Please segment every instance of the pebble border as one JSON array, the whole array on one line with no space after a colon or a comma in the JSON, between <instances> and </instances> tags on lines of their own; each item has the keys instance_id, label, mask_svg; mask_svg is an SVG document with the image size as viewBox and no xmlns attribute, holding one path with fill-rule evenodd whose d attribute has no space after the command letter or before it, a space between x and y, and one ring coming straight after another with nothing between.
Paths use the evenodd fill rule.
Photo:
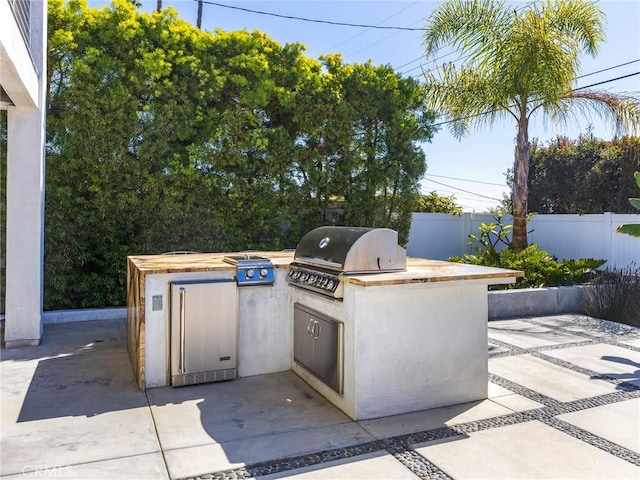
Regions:
<instances>
[{"instance_id":1,"label":"pebble border","mask_svg":"<svg viewBox=\"0 0 640 480\"><path fill-rule=\"evenodd\" d=\"M489 374L489 381L540 404L539 408L471 422L392 437L381 440L294 457L263 462L236 469L189 477L183 480L246 480L257 477L359 456L379 452L390 454L420 479L451 480L449 476L426 458L414 450L413 446L439 441L480 431L533 421L539 421L562 432L640 467L640 454L623 447L555 417L559 415L624 401L640 397L640 386L578 366L543 353L547 351L604 343L639 352L640 348L620 342L620 337L640 335L636 329L619 328L609 322L595 323L587 317L582 317L567 326L577 325L597 334L609 329L606 337L585 332L577 332L562 326L550 324L534 318L517 320L585 338L584 341L529 348L521 348L489 337L489 344L504 350L488 354L490 359L527 354L587 376L614 384L619 391L608 394L566 402L559 401L494 374Z\"/></svg>"}]
</instances>

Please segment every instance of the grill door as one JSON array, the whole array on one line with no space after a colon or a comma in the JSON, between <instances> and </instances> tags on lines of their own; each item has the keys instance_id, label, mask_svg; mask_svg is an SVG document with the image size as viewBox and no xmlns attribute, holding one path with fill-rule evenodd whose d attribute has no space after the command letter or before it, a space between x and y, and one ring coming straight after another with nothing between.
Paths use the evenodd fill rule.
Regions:
<instances>
[{"instance_id":1,"label":"grill door","mask_svg":"<svg viewBox=\"0 0 640 480\"><path fill-rule=\"evenodd\" d=\"M340 394L343 392L343 323L297 303L294 306L294 361L306 369Z\"/></svg>"}]
</instances>

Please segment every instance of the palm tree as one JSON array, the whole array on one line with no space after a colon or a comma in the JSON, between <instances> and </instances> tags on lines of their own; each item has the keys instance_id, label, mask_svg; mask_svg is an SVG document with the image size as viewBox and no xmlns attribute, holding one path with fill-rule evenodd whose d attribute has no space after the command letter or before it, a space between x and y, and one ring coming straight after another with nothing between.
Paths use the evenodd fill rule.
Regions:
<instances>
[{"instance_id":1,"label":"palm tree","mask_svg":"<svg viewBox=\"0 0 640 480\"><path fill-rule=\"evenodd\" d=\"M583 0L543 0L523 6L508 5L503 1L481 0L448 0L437 7L429 18L423 41L426 56L431 58L440 47L452 47L464 61L463 65L446 64L425 73L427 105L442 113L449 123L453 134L459 138L465 135L471 126L481 127L509 117L517 122L513 193L513 246L520 250L527 246L527 206L530 145L528 135L528 125L533 115L539 113L547 116L550 120L562 123L588 111L593 111L604 119L615 123L618 133L638 133L640 122L640 97L639 93L620 94L574 88L580 69L580 56L583 52L595 56L604 37L604 15L595 2Z\"/></svg>"}]
</instances>

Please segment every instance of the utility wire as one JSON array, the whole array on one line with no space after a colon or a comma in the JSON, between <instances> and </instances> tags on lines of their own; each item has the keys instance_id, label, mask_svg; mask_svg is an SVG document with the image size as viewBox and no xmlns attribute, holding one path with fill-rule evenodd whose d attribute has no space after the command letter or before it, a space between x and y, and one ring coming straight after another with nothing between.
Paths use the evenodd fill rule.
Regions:
<instances>
[{"instance_id":1,"label":"utility wire","mask_svg":"<svg viewBox=\"0 0 640 480\"><path fill-rule=\"evenodd\" d=\"M392 37L402 33L402 32L397 31L395 32L390 34L380 39L365 46L354 52L349 53L349 54L344 57L346 59L371 47L387 40ZM419 20L409 25L414 25L417 23L421 22L421 20Z\"/></svg>"},{"instance_id":2,"label":"utility wire","mask_svg":"<svg viewBox=\"0 0 640 480\"><path fill-rule=\"evenodd\" d=\"M630 61L619 64L599 70L578 76L576 79L583 78L601 73L632 64L635 63L640 62L640 59L636 59ZM421 65L417 66L403 72L399 72L402 76L423 66ZM432 63L454 53L456 52L451 52L433 60ZM414 60L403 65L397 68L399 69L423 58L419 57L418 59ZM428 70L423 73L428 73L434 70L433 68ZM455 60L456 62L462 59L461 57Z\"/></svg>"},{"instance_id":3,"label":"utility wire","mask_svg":"<svg viewBox=\"0 0 640 480\"><path fill-rule=\"evenodd\" d=\"M469 195L462 194L445 189L439 188L435 189L435 188L426 193L428 194L434 192L440 196L449 197L454 197L456 201L481 201L477 197L467 196Z\"/></svg>"},{"instance_id":4,"label":"utility wire","mask_svg":"<svg viewBox=\"0 0 640 480\"><path fill-rule=\"evenodd\" d=\"M426 177L432 177L443 178L453 180L463 181L468 182L482 184L505 187L506 185L507 184L502 184L489 182L481 181L466 179L459 178L433 174L425 174Z\"/></svg>"},{"instance_id":5,"label":"utility wire","mask_svg":"<svg viewBox=\"0 0 640 480\"><path fill-rule=\"evenodd\" d=\"M573 89L574 91L579 90L585 89L604 84L623 79L638 75L640 74L640 71L638 71L633 73L607 80L595 83L585 86L580 87ZM577 77L580 78L582 77Z\"/></svg>"},{"instance_id":6,"label":"utility wire","mask_svg":"<svg viewBox=\"0 0 640 480\"><path fill-rule=\"evenodd\" d=\"M627 62L615 65L611 67L605 68L597 71L582 75L576 78L582 78L600 73L601 73L614 69L624 66L639 62L640 62L640 59L636 59Z\"/></svg>"},{"instance_id":7,"label":"utility wire","mask_svg":"<svg viewBox=\"0 0 640 480\"><path fill-rule=\"evenodd\" d=\"M295 16L278 14L270 12L261 11L235 6L222 4L206 0L202 0L202 3L230 9L238 10L250 13L269 16L286 19L339 26L340 26L375 29L407 31L425 31L425 28L400 27L394 26L371 25L365 24L360 24L345 22L340 22L307 18Z\"/></svg>"},{"instance_id":8,"label":"utility wire","mask_svg":"<svg viewBox=\"0 0 640 480\"><path fill-rule=\"evenodd\" d=\"M480 194L467 190L459 188L440 182L430 179L424 179L430 182L434 183L450 188L470 194L476 196L496 201L500 201L502 199L499 199Z\"/></svg>"},{"instance_id":9,"label":"utility wire","mask_svg":"<svg viewBox=\"0 0 640 480\"><path fill-rule=\"evenodd\" d=\"M325 50L326 51L332 51L345 44L365 34L369 30L365 30L343 41L336 45ZM419 3L419 1L415 1L415 2L391 15L380 21L376 26L378 26L397 15ZM392 34L377 42L375 42L357 51L348 55L353 55L385 39L398 34L401 32L396 32ZM414 22L413 24L417 23L421 20Z\"/></svg>"},{"instance_id":10,"label":"utility wire","mask_svg":"<svg viewBox=\"0 0 640 480\"><path fill-rule=\"evenodd\" d=\"M580 87L573 89L573 91L581 90L608 83L638 75L640 75L640 71L629 74L600 82ZM437 123L431 125L432 127L446 125L457 121L466 119L473 118L497 112L497 110L489 110L479 114L471 115L465 117L461 117Z\"/></svg>"}]
</instances>

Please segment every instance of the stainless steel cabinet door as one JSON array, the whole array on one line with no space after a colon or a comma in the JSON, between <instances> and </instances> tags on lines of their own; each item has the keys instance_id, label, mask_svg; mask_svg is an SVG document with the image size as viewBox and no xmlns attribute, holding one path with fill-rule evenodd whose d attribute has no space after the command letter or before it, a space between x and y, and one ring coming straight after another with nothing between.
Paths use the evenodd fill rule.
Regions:
<instances>
[{"instance_id":1,"label":"stainless steel cabinet door","mask_svg":"<svg viewBox=\"0 0 640 480\"><path fill-rule=\"evenodd\" d=\"M294 360L309 370L313 371L313 364L314 340L310 333L310 326L313 321L313 315L306 311L296 304L294 307Z\"/></svg>"},{"instance_id":2,"label":"stainless steel cabinet door","mask_svg":"<svg viewBox=\"0 0 640 480\"><path fill-rule=\"evenodd\" d=\"M299 304L294 304L294 360L339 393L343 393L343 340L344 336L343 329L344 324L327 316Z\"/></svg>"},{"instance_id":3,"label":"stainless steel cabinet door","mask_svg":"<svg viewBox=\"0 0 640 480\"><path fill-rule=\"evenodd\" d=\"M342 372L341 358L342 344L341 340L343 323L318 317L316 317L313 330L314 340L314 369L318 377L324 381L334 389L340 393L342 392L341 371Z\"/></svg>"},{"instance_id":4,"label":"stainless steel cabinet door","mask_svg":"<svg viewBox=\"0 0 640 480\"><path fill-rule=\"evenodd\" d=\"M235 378L235 370L237 366L237 287L234 279L190 282L175 282L171 284L170 350L172 385L182 385Z\"/></svg>"}]
</instances>

